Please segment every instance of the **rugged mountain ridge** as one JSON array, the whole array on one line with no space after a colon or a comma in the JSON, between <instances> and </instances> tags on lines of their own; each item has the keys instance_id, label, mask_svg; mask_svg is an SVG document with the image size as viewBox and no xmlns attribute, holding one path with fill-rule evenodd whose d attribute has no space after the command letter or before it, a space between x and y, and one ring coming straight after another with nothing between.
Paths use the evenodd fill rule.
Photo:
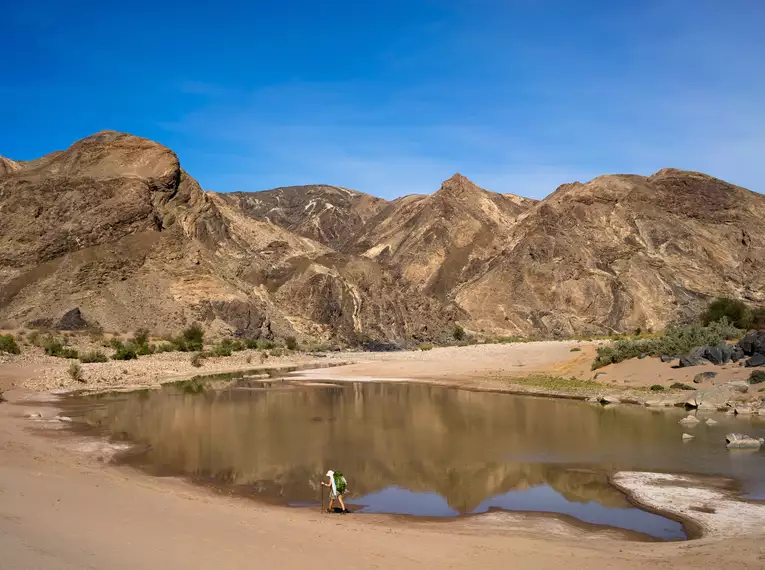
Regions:
<instances>
[{"instance_id":1,"label":"rugged mountain ridge","mask_svg":"<svg viewBox=\"0 0 765 570\"><path fill-rule=\"evenodd\" d=\"M203 191L171 150L159 144L124 133L102 132L29 163L0 159L0 322L18 325L42 319L54 320L77 307L89 321L114 330L147 326L158 332L171 332L196 319L215 331L253 336L295 335L354 342L370 339L405 344L447 336L456 321L471 329L500 334L568 335L662 327L671 321L692 318L712 296L724 295L762 304L765 300L765 198L704 174L667 169L650 176L609 175L584 183L565 184L541 202L484 190L457 173L431 195L406 196L389 202L353 190L325 185L280 188L268 191L224 194Z\"/></svg>"}]
</instances>

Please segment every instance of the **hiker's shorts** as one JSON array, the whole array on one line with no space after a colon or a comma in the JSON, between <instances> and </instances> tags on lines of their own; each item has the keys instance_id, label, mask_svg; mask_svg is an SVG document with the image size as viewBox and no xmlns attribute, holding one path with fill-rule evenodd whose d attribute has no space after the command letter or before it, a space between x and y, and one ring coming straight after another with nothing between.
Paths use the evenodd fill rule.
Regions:
<instances>
[{"instance_id":1,"label":"hiker's shorts","mask_svg":"<svg viewBox=\"0 0 765 570\"><path fill-rule=\"evenodd\" d=\"M337 499L338 497L338 493L334 490L331 487L329 490L329 498L332 499Z\"/></svg>"}]
</instances>

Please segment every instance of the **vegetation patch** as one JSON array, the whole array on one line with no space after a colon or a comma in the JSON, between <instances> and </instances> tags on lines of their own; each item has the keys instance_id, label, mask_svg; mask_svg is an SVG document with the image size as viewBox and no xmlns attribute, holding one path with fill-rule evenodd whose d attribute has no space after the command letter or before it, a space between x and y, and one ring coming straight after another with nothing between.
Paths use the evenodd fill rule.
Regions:
<instances>
[{"instance_id":1,"label":"vegetation patch","mask_svg":"<svg viewBox=\"0 0 765 570\"><path fill-rule=\"evenodd\" d=\"M534 387L552 391L575 391L599 389L605 387L600 383L590 380L583 380L572 377L564 377L545 375L533 375L531 376L512 378L508 378L507 381L512 384L530 387Z\"/></svg>"},{"instance_id":2,"label":"vegetation patch","mask_svg":"<svg viewBox=\"0 0 765 570\"><path fill-rule=\"evenodd\" d=\"M108 357L101 351L95 350L80 355L79 360L83 363L102 363L108 361Z\"/></svg>"},{"instance_id":3,"label":"vegetation patch","mask_svg":"<svg viewBox=\"0 0 765 570\"><path fill-rule=\"evenodd\" d=\"M434 347L435 346L431 343L424 343L420 344L419 349L421 351L428 351L433 349Z\"/></svg>"},{"instance_id":4,"label":"vegetation patch","mask_svg":"<svg viewBox=\"0 0 765 570\"><path fill-rule=\"evenodd\" d=\"M757 370L752 372L748 380L750 384L759 384L765 382L765 371L761 370Z\"/></svg>"},{"instance_id":5,"label":"vegetation patch","mask_svg":"<svg viewBox=\"0 0 765 570\"><path fill-rule=\"evenodd\" d=\"M15 338L11 335L0 335L0 352L3 352L11 354L20 354L20 349Z\"/></svg>"},{"instance_id":6,"label":"vegetation patch","mask_svg":"<svg viewBox=\"0 0 765 570\"><path fill-rule=\"evenodd\" d=\"M716 321L704 326L699 324L683 326L672 326L667 328L663 335L654 338L628 339L619 340L609 345L598 347L597 356L592 366L593 370L645 354L653 356L686 354L701 346L716 345L725 340L738 338L743 334L742 330L734 326L725 317L719 321Z\"/></svg>"},{"instance_id":7,"label":"vegetation patch","mask_svg":"<svg viewBox=\"0 0 765 570\"><path fill-rule=\"evenodd\" d=\"M68 369L68 373L71 379L75 381L80 383L84 383L85 381L81 365L76 362L72 362Z\"/></svg>"},{"instance_id":8,"label":"vegetation patch","mask_svg":"<svg viewBox=\"0 0 765 570\"><path fill-rule=\"evenodd\" d=\"M662 386L657 384L653 385L650 388L651 391L663 391L666 389Z\"/></svg>"},{"instance_id":9,"label":"vegetation patch","mask_svg":"<svg viewBox=\"0 0 765 570\"><path fill-rule=\"evenodd\" d=\"M678 382L674 382L670 387L670 389L677 390L693 391L696 389L692 386L690 386L686 384Z\"/></svg>"}]
</instances>

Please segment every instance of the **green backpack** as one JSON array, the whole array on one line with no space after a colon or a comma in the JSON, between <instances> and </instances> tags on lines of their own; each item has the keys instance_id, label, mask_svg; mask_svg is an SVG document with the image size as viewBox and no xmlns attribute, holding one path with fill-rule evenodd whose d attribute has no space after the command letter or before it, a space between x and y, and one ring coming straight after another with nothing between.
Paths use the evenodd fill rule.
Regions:
<instances>
[{"instance_id":1,"label":"green backpack","mask_svg":"<svg viewBox=\"0 0 765 570\"><path fill-rule=\"evenodd\" d=\"M339 494L343 494L347 487L347 482L343 474L339 472L334 472L334 481L337 493Z\"/></svg>"}]
</instances>

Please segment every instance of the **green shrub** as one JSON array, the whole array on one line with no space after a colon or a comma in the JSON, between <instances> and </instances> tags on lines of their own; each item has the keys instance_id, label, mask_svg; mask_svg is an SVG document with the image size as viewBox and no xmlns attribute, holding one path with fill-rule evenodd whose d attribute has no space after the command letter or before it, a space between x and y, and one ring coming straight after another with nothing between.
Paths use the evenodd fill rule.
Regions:
<instances>
[{"instance_id":1,"label":"green shrub","mask_svg":"<svg viewBox=\"0 0 765 570\"><path fill-rule=\"evenodd\" d=\"M116 350L121 350L119 349L123 348L124 344L122 340L118 338L113 338L108 341L108 345L112 348Z\"/></svg>"},{"instance_id":2,"label":"green shrub","mask_svg":"<svg viewBox=\"0 0 765 570\"><path fill-rule=\"evenodd\" d=\"M723 318L706 326L697 325L677 326L668 327L663 335L654 338L629 340L623 339L598 348L596 358L592 366L593 370L645 354L656 356L664 355L686 354L701 346L718 344L724 340L741 337L743 331L732 325L727 319Z\"/></svg>"},{"instance_id":3,"label":"green shrub","mask_svg":"<svg viewBox=\"0 0 765 570\"><path fill-rule=\"evenodd\" d=\"M270 356L275 357L281 357L283 354L283 350L280 348L275 348L271 350L270 355Z\"/></svg>"},{"instance_id":4,"label":"green shrub","mask_svg":"<svg viewBox=\"0 0 765 570\"><path fill-rule=\"evenodd\" d=\"M83 374L82 368L78 362L72 362L69 367L68 372L71 379L77 382L83 383L85 382Z\"/></svg>"},{"instance_id":5,"label":"green shrub","mask_svg":"<svg viewBox=\"0 0 765 570\"><path fill-rule=\"evenodd\" d=\"M285 345L288 350L297 350L298 346L298 342L294 336L287 336L285 339Z\"/></svg>"},{"instance_id":6,"label":"green shrub","mask_svg":"<svg viewBox=\"0 0 765 570\"><path fill-rule=\"evenodd\" d=\"M754 329L761 330L765 330L765 308L757 308L751 310L750 317L749 328Z\"/></svg>"},{"instance_id":7,"label":"green shrub","mask_svg":"<svg viewBox=\"0 0 765 570\"><path fill-rule=\"evenodd\" d=\"M258 347L258 341L255 339L246 339L245 341L245 345L247 349L257 349Z\"/></svg>"},{"instance_id":8,"label":"green shrub","mask_svg":"<svg viewBox=\"0 0 765 570\"><path fill-rule=\"evenodd\" d=\"M262 339L257 341L257 348L261 349L262 350L270 350L276 348L276 344L272 341L267 339Z\"/></svg>"},{"instance_id":9,"label":"green shrub","mask_svg":"<svg viewBox=\"0 0 765 570\"><path fill-rule=\"evenodd\" d=\"M78 352L74 349L68 348L57 338L49 335L42 343L44 349L47 355L61 358L74 359L78 358Z\"/></svg>"},{"instance_id":10,"label":"green shrub","mask_svg":"<svg viewBox=\"0 0 765 570\"><path fill-rule=\"evenodd\" d=\"M107 362L108 360L107 356L101 351L96 350L80 355L79 360L84 363L100 363Z\"/></svg>"},{"instance_id":11,"label":"green shrub","mask_svg":"<svg viewBox=\"0 0 765 570\"><path fill-rule=\"evenodd\" d=\"M463 341L466 335L464 328L458 324L455 324L452 335L453 337L456 341Z\"/></svg>"},{"instance_id":12,"label":"green shrub","mask_svg":"<svg viewBox=\"0 0 765 570\"><path fill-rule=\"evenodd\" d=\"M749 307L743 301L727 298L718 298L710 303L706 311L702 316L702 320L705 326L725 318L736 327L743 329L748 328L751 316Z\"/></svg>"},{"instance_id":13,"label":"green shrub","mask_svg":"<svg viewBox=\"0 0 765 570\"><path fill-rule=\"evenodd\" d=\"M199 323L194 323L184 330L182 334L184 345L187 351L200 351L203 349L204 331Z\"/></svg>"},{"instance_id":14,"label":"green shrub","mask_svg":"<svg viewBox=\"0 0 765 570\"><path fill-rule=\"evenodd\" d=\"M570 352L577 352L581 351L581 348L577 347L572 347L570 350Z\"/></svg>"},{"instance_id":15,"label":"green shrub","mask_svg":"<svg viewBox=\"0 0 765 570\"><path fill-rule=\"evenodd\" d=\"M759 384L765 382L765 371L761 370L757 370L752 372L749 378L749 384Z\"/></svg>"},{"instance_id":16,"label":"green shrub","mask_svg":"<svg viewBox=\"0 0 765 570\"><path fill-rule=\"evenodd\" d=\"M652 385L650 388L651 391L664 391L665 388L663 386L659 385Z\"/></svg>"},{"instance_id":17,"label":"green shrub","mask_svg":"<svg viewBox=\"0 0 765 570\"><path fill-rule=\"evenodd\" d=\"M419 350L424 351L428 351L433 349L434 348L433 344L429 343L423 343L419 345Z\"/></svg>"},{"instance_id":18,"label":"green shrub","mask_svg":"<svg viewBox=\"0 0 765 570\"><path fill-rule=\"evenodd\" d=\"M200 367L203 365L204 355L200 352L196 352L198 353L193 354L190 360L191 365L195 367Z\"/></svg>"},{"instance_id":19,"label":"green shrub","mask_svg":"<svg viewBox=\"0 0 765 570\"><path fill-rule=\"evenodd\" d=\"M149 338L149 333L148 329L144 328L140 328L135 331L133 338L133 344L137 346L143 346L148 344Z\"/></svg>"},{"instance_id":20,"label":"green shrub","mask_svg":"<svg viewBox=\"0 0 765 570\"><path fill-rule=\"evenodd\" d=\"M177 346L171 342L164 342L154 346L155 353L162 353L173 352L177 350Z\"/></svg>"},{"instance_id":21,"label":"green shrub","mask_svg":"<svg viewBox=\"0 0 765 570\"><path fill-rule=\"evenodd\" d=\"M15 338L11 335L0 335L0 352L5 352L11 354L20 354L20 349L17 343Z\"/></svg>"},{"instance_id":22,"label":"green shrub","mask_svg":"<svg viewBox=\"0 0 765 570\"><path fill-rule=\"evenodd\" d=\"M695 388L686 384L685 384L678 382L674 382L670 387L670 389L675 389L682 390L691 391L695 390Z\"/></svg>"},{"instance_id":23,"label":"green shrub","mask_svg":"<svg viewBox=\"0 0 765 570\"><path fill-rule=\"evenodd\" d=\"M123 361L137 359L137 355L135 350L133 346L129 345L124 345L119 348L112 357L113 360L121 360Z\"/></svg>"},{"instance_id":24,"label":"green shrub","mask_svg":"<svg viewBox=\"0 0 765 570\"><path fill-rule=\"evenodd\" d=\"M231 341L226 339L213 346L211 352L213 356L220 357L230 357L232 353Z\"/></svg>"}]
</instances>

